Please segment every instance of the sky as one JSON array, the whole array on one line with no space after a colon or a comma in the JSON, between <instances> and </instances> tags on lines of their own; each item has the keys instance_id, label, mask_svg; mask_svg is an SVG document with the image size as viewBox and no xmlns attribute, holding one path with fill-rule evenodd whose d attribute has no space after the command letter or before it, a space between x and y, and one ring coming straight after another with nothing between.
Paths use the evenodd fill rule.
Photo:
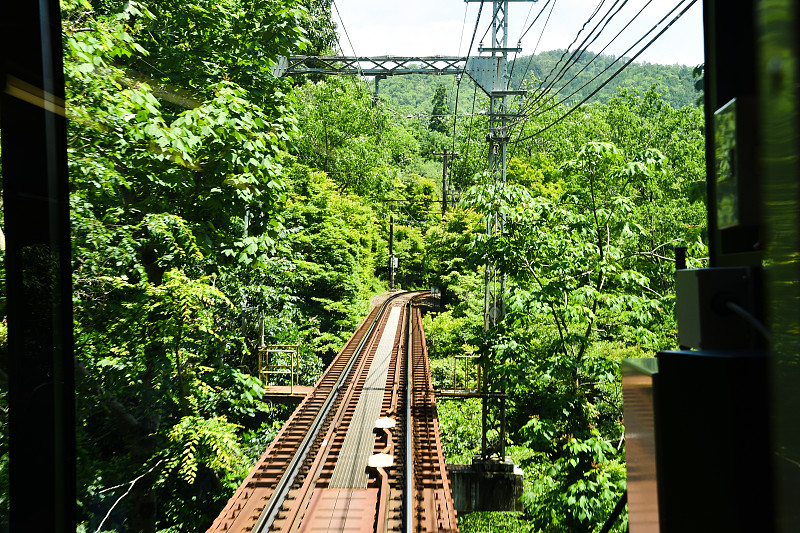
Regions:
<instances>
[{"instance_id":1,"label":"sky","mask_svg":"<svg viewBox=\"0 0 800 533\"><path fill-rule=\"evenodd\" d=\"M346 55L371 56L387 55L402 56L466 55L474 29L480 2L467 3L462 0L335 0L333 16L339 27L340 43ZM648 0L630 0L616 3L608 0L581 35L578 44L612 6L624 5L588 49L598 53L608 44L604 53L620 56L682 0ZM601 0L551 0L543 14L522 39L522 56L533 53L541 34L537 52L568 47ZM703 62L702 1L698 1L636 60L664 64L680 64L694 66ZM509 46L515 46L523 32L549 0L539 0L535 2L515 1L509 2ZM484 5L472 54L477 55L478 43L488 28L492 17L492 2L487 0ZM684 7L680 7L638 46L625 55L630 57L669 23ZM617 39L611 40L645 5L643 11ZM543 24L552 7L552 14L546 28ZM489 47L491 38L489 31L484 44Z\"/></svg>"}]
</instances>

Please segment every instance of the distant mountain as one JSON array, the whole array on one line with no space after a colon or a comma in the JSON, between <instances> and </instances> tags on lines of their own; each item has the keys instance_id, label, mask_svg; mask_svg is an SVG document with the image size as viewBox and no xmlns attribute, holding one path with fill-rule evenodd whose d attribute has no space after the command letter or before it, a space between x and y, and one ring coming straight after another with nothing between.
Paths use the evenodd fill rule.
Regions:
<instances>
[{"instance_id":1,"label":"distant mountain","mask_svg":"<svg viewBox=\"0 0 800 533\"><path fill-rule=\"evenodd\" d=\"M628 59L618 59L614 56L585 52L581 57L569 62L570 55L563 50L541 52L535 56L523 56L510 63L509 69L513 75L509 89L517 89L521 86L529 90L529 94L551 87L547 98L559 91L551 102L562 101L569 104L581 101L595 90L625 63ZM666 102L675 108L695 105L700 94L694 88L693 67L681 65L665 65L634 62L595 94L589 102L604 103L622 88L644 92L655 84ZM433 96L438 85L443 83L448 91L448 101L452 112L454 108L456 87L455 76L408 75L391 77L380 81L379 93L388 96L391 104L397 111L408 114L429 113ZM474 86L468 77L464 76L459 93L459 114L471 110ZM476 110L484 110L486 104L477 103Z\"/></svg>"}]
</instances>

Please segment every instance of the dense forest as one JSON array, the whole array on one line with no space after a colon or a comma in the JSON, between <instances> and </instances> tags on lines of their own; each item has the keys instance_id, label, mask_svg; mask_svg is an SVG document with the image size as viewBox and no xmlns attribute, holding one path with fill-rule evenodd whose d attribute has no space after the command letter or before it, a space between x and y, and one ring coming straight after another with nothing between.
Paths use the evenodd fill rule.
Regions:
<instances>
[{"instance_id":1,"label":"dense forest","mask_svg":"<svg viewBox=\"0 0 800 533\"><path fill-rule=\"evenodd\" d=\"M389 219L393 216L400 288L441 288L443 309L424 318L436 386L452 387L449 357L470 352L490 369L490 382L508 392L509 452L526 471L524 511L508 517L482 512L459 518L461 531L590 531L600 528L625 487L624 440L619 361L676 345L671 248L686 245L693 265L705 258L703 121L689 66L634 65L593 100L566 116L570 100L540 109L512 125L507 186L486 173L486 102L463 80L457 121L453 79L410 77L383 80L376 100L371 81L351 78L276 79L269 70L278 55L331 52L337 47L329 0L139 0L62 0L69 127L76 389L79 532L184 532L205 530L290 413L287 408L262 401L263 385L254 375L259 344L300 344L302 384L313 384L368 310L370 296L387 290ZM480 406L472 402L445 400L439 407L448 461L467 462L480 449ZM488 263L508 274L507 314L495 329L483 330L483 278ZM539 53L530 69L514 68L515 79L532 90L523 106L535 105L536 89L564 51ZM449 170L455 197L445 216L440 212L442 161L430 154L446 149L460 152ZM7 439L0 433L0 522L7 517ZM558 96L570 94L614 59L601 55ZM504 233L486 236L484 218L500 211L507 219ZM0 379L0 417L7 417L5 380ZM7 358L4 331L0 328L0 357ZM583 54L577 70L595 56Z\"/></svg>"},{"instance_id":2,"label":"dense forest","mask_svg":"<svg viewBox=\"0 0 800 533\"><path fill-rule=\"evenodd\" d=\"M582 101L599 88L598 92L591 98L591 102L598 104L606 103L615 96L620 88L642 91L653 86L657 87L663 100L674 108L696 105L698 99L694 67L681 65L667 65L633 62L608 84L600 88L601 83L628 62L627 58L593 53L589 51L576 55L569 69L561 69L572 54L565 50L554 50L539 53L532 56L521 56L510 62L508 88L513 89L525 89L534 94L550 87L554 87L544 100L549 106L557 103L572 104ZM428 76L415 74L388 78L379 82L379 93L388 96L395 109L404 114L430 114L431 102L438 86L445 86L452 111L458 94L459 113L470 112L476 87L466 75L458 83L455 76ZM478 106L478 110L485 110L487 105L482 102ZM483 93L479 89L478 94L483 98Z\"/></svg>"}]
</instances>

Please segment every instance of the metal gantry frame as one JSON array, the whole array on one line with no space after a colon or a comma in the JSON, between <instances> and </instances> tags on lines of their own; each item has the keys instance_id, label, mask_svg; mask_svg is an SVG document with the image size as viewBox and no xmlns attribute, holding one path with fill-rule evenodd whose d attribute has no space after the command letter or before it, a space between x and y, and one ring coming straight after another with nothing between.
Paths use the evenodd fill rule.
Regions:
<instances>
[{"instance_id":1,"label":"metal gantry frame","mask_svg":"<svg viewBox=\"0 0 800 533\"><path fill-rule=\"evenodd\" d=\"M281 56L272 71L277 78L287 74L309 74L374 76L379 77L414 74L457 75L461 74L467 61L468 57L444 56L376 56L370 57L338 56L311 56L299 55L290 57Z\"/></svg>"}]
</instances>

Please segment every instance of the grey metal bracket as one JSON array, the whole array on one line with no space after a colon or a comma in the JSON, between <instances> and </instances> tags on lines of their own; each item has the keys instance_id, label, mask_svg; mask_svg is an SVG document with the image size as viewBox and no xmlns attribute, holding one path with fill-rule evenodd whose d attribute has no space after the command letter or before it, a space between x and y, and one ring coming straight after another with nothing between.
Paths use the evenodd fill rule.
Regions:
<instances>
[{"instance_id":1,"label":"grey metal bracket","mask_svg":"<svg viewBox=\"0 0 800 533\"><path fill-rule=\"evenodd\" d=\"M466 67L466 72L470 77L487 95L491 96L494 91L502 90L505 86L503 78L505 77L506 70L506 59L501 56L491 56L487 57L471 57L467 60Z\"/></svg>"},{"instance_id":2,"label":"grey metal bracket","mask_svg":"<svg viewBox=\"0 0 800 533\"><path fill-rule=\"evenodd\" d=\"M504 53L512 52L517 53L522 52L522 47L487 47L479 46L479 52L493 52L491 53L498 52Z\"/></svg>"}]
</instances>

